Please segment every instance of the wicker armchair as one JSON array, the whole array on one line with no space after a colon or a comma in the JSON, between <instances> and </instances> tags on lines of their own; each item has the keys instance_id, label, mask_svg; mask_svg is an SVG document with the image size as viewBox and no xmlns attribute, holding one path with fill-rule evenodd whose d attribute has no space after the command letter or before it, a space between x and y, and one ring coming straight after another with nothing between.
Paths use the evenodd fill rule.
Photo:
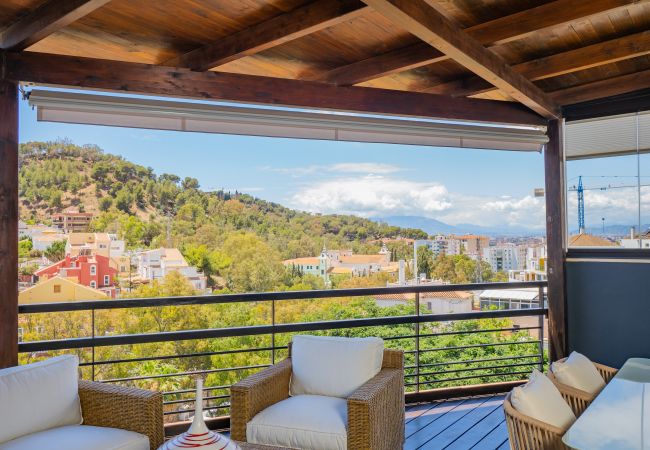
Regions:
<instances>
[{"instance_id":1,"label":"wicker armchair","mask_svg":"<svg viewBox=\"0 0 650 450\"><path fill-rule=\"evenodd\" d=\"M559 382L549 369L547 376L553 382L574 411L577 417L586 409L596 396L597 394L592 394L573 387ZM596 368L607 384L619 370L597 363L593 363ZM566 357L558 361L562 362L566 360Z\"/></svg>"},{"instance_id":2,"label":"wicker armchair","mask_svg":"<svg viewBox=\"0 0 650 450\"><path fill-rule=\"evenodd\" d=\"M102 383L79 380L79 393L84 425L89 425L116 428L132 431L148 436L151 450L155 450L164 442L162 393Z\"/></svg>"},{"instance_id":3,"label":"wicker armchair","mask_svg":"<svg viewBox=\"0 0 650 450\"><path fill-rule=\"evenodd\" d=\"M571 449L562 442L562 437L566 431L546 423L522 414L513 408L511 401L511 393L508 393L503 404L506 420L510 444L510 448L516 450L567 450Z\"/></svg>"},{"instance_id":4,"label":"wicker armchair","mask_svg":"<svg viewBox=\"0 0 650 450\"><path fill-rule=\"evenodd\" d=\"M385 349L381 372L363 385L347 399L348 426L347 431L347 449L392 450L403 447L404 438L404 356L402 351ZM286 360L255 374L232 386L231 391L231 438L245 443L247 423L262 410L289 397L289 388L292 370L291 355Z\"/></svg>"}]
</instances>

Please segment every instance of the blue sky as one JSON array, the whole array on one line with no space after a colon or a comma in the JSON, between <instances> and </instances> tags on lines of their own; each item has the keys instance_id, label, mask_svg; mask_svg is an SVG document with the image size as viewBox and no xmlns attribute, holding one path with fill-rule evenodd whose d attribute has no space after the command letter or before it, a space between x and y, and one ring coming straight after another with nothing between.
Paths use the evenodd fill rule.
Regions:
<instances>
[{"instance_id":1,"label":"blue sky","mask_svg":"<svg viewBox=\"0 0 650 450\"><path fill-rule=\"evenodd\" d=\"M325 213L350 213L366 216L419 215L438 219L451 224L508 225L539 229L543 227L543 201L532 196L533 189L544 185L542 155L534 153L319 141L175 132L37 122L34 111L22 100L20 122L20 142L66 138L77 144L96 144L104 150L139 164L152 167L158 174L166 172L197 178L204 189L218 189L237 190L299 209ZM631 172L629 161L618 158L605 166L601 162L571 163L568 169L569 177L582 172L596 174L616 167L626 174Z\"/></svg>"}]
</instances>

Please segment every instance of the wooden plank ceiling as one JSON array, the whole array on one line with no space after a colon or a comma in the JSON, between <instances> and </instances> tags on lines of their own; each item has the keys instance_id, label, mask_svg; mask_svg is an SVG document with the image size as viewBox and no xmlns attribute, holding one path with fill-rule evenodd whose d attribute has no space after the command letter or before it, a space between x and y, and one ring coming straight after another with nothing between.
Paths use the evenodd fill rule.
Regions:
<instances>
[{"instance_id":1,"label":"wooden plank ceiling","mask_svg":"<svg viewBox=\"0 0 650 450\"><path fill-rule=\"evenodd\" d=\"M250 0L3 0L0 4L0 47L10 52L23 51L141 63L216 72L309 81L336 86L352 86L390 90L519 102L548 119L559 116L559 106L650 88L650 0Z\"/></svg>"}]
</instances>

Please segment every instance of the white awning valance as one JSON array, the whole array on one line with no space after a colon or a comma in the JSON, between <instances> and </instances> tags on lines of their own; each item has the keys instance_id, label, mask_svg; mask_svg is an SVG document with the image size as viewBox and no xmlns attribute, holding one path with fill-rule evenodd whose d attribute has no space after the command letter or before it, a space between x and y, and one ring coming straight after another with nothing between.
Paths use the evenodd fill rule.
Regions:
<instances>
[{"instance_id":1,"label":"white awning valance","mask_svg":"<svg viewBox=\"0 0 650 450\"><path fill-rule=\"evenodd\" d=\"M59 91L33 90L30 94L29 103L37 108L38 120L56 122L181 131L257 136L364 142L523 151L540 151L548 139L543 128L491 126L409 119L370 117L345 113L312 112L232 106L88 94Z\"/></svg>"}]
</instances>

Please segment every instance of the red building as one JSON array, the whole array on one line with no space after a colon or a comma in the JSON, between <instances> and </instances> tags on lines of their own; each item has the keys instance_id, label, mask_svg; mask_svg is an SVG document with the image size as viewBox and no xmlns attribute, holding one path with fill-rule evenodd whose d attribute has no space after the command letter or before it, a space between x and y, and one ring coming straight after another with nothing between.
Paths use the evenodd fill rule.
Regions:
<instances>
[{"instance_id":1,"label":"red building","mask_svg":"<svg viewBox=\"0 0 650 450\"><path fill-rule=\"evenodd\" d=\"M112 298L116 297L117 290L116 283L117 270L111 267L109 258L101 255L82 255L72 257L68 254L65 259L35 272L35 277L47 279L56 276L73 279L80 284L92 288L97 289L107 294Z\"/></svg>"}]
</instances>

